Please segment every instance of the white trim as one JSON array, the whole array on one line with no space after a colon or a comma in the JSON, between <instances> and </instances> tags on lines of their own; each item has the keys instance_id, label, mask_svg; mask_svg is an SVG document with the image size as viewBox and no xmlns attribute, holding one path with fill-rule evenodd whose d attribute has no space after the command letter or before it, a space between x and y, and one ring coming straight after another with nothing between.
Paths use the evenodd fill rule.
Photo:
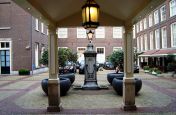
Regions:
<instances>
[{"instance_id":1,"label":"white trim","mask_svg":"<svg viewBox=\"0 0 176 115\"><path fill-rule=\"evenodd\" d=\"M1 48L0 46L0 50L9 50L10 52L10 75L12 71L12 43L11 38L0 38L0 43L3 42L9 42L9 48ZM1 73L1 65L0 67L0 75ZM5 41L5 39L6 39L6 40Z\"/></svg>"},{"instance_id":2,"label":"white trim","mask_svg":"<svg viewBox=\"0 0 176 115\"><path fill-rule=\"evenodd\" d=\"M68 38L68 28L58 28L57 30L58 34L58 38Z\"/></svg>"},{"instance_id":3,"label":"white trim","mask_svg":"<svg viewBox=\"0 0 176 115\"><path fill-rule=\"evenodd\" d=\"M35 30L38 31L39 31L39 21L36 17L35 19Z\"/></svg>"},{"instance_id":4,"label":"white trim","mask_svg":"<svg viewBox=\"0 0 176 115\"><path fill-rule=\"evenodd\" d=\"M161 34L162 44L162 48L167 48L167 31L166 26L165 26L161 28ZM165 30L165 31L162 30L166 29ZM165 34L166 34L166 35L165 36ZM166 46L165 47L165 45L166 45Z\"/></svg>"},{"instance_id":5,"label":"white trim","mask_svg":"<svg viewBox=\"0 0 176 115\"><path fill-rule=\"evenodd\" d=\"M172 47L176 47L176 45L174 46L173 45L173 27L171 27L175 24L176 27L176 22L175 22L170 25L171 31L171 47ZM176 41L176 38L175 39Z\"/></svg>"},{"instance_id":6,"label":"white trim","mask_svg":"<svg viewBox=\"0 0 176 115\"><path fill-rule=\"evenodd\" d=\"M176 0L170 0L169 5L170 13L170 17L172 17L176 15L176 4ZM174 2L175 4L172 6L171 7L171 2ZM175 10L170 8L173 7L175 8ZM174 10L175 12L173 12Z\"/></svg>"},{"instance_id":7,"label":"white trim","mask_svg":"<svg viewBox=\"0 0 176 115\"><path fill-rule=\"evenodd\" d=\"M156 10L154 12L154 25L159 23L159 12L160 11Z\"/></svg>"},{"instance_id":8,"label":"white trim","mask_svg":"<svg viewBox=\"0 0 176 115\"><path fill-rule=\"evenodd\" d=\"M0 27L0 30L7 30L11 29L11 27Z\"/></svg>"},{"instance_id":9,"label":"white trim","mask_svg":"<svg viewBox=\"0 0 176 115\"><path fill-rule=\"evenodd\" d=\"M106 55L105 51L105 47L96 47L96 53L98 48L102 48L104 52L103 54L98 54L97 52L97 59L96 59L98 63L104 63L106 60L105 53ZM98 59L98 55L102 55L103 57L104 58L102 62Z\"/></svg>"},{"instance_id":10,"label":"white trim","mask_svg":"<svg viewBox=\"0 0 176 115\"><path fill-rule=\"evenodd\" d=\"M160 20L161 22L166 20L166 5L163 5L160 9ZM163 9L164 9L164 10L163 11ZM163 14L164 14L164 15L163 16Z\"/></svg>"}]
</instances>

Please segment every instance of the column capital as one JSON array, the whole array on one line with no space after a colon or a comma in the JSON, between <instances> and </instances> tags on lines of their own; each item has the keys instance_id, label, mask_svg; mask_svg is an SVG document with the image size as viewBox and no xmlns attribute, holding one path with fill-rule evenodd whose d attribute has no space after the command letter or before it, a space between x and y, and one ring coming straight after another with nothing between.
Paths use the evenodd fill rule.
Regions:
<instances>
[{"instance_id":1,"label":"column capital","mask_svg":"<svg viewBox=\"0 0 176 115\"><path fill-rule=\"evenodd\" d=\"M128 33L133 31L133 25L126 25L124 26L125 32L126 33Z\"/></svg>"},{"instance_id":2,"label":"column capital","mask_svg":"<svg viewBox=\"0 0 176 115\"><path fill-rule=\"evenodd\" d=\"M50 34L56 34L57 27L53 25L48 25L48 29Z\"/></svg>"}]
</instances>

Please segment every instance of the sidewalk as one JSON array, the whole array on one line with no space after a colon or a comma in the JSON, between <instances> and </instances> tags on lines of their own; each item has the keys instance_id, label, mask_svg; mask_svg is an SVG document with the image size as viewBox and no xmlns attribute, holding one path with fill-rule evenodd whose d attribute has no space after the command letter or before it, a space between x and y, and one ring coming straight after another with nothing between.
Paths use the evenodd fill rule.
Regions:
<instances>
[{"instance_id":1,"label":"sidewalk","mask_svg":"<svg viewBox=\"0 0 176 115\"><path fill-rule=\"evenodd\" d=\"M156 77L142 72L139 74L135 74L135 77L141 78L143 82L142 88L137 97L136 95L136 101L137 111L129 112L125 112L121 109L122 101L122 97L117 95L113 89L108 83L106 78L106 74L110 72L110 70L106 70L102 71L99 71L97 77L98 75L98 85L109 85L109 90L88 91L86 90L76 90L71 88L66 96L61 97L62 105L64 109L58 114L110 114L141 115L176 115L176 78ZM38 74L40 75L28 76L0 76L0 115L23 114L50 114L52 113L47 113L46 109L48 105L48 99L43 92L40 85L41 80L48 77L48 73ZM84 75L76 74L76 78L73 85L82 85L84 81Z\"/></svg>"}]
</instances>

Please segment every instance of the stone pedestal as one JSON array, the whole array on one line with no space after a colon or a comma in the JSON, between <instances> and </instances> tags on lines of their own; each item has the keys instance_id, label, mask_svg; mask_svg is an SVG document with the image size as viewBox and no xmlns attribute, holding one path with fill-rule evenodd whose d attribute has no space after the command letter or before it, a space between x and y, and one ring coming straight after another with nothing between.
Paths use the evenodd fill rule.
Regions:
<instances>
[{"instance_id":1,"label":"stone pedestal","mask_svg":"<svg viewBox=\"0 0 176 115\"><path fill-rule=\"evenodd\" d=\"M49 105L47 108L47 111L50 112L57 112L61 111L60 95L60 88L58 87L59 85L58 79L54 80L56 79L49 79L48 82L48 93L49 101L48 99Z\"/></svg>"},{"instance_id":2,"label":"stone pedestal","mask_svg":"<svg viewBox=\"0 0 176 115\"><path fill-rule=\"evenodd\" d=\"M132 78L127 78L125 77L123 81L123 102L122 109L126 111L132 110L136 110L135 99L135 80Z\"/></svg>"},{"instance_id":3,"label":"stone pedestal","mask_svg":"<svg viewBox=\"0 0 176 115\"><path fill-rule=\"evenodd\" d=\"M87 47L87 49L84 53L85 59L85 67L84 72L85 70L85 76L84 85L82 87L83 89L94 90L99 89L99 87L97 83L97 74L96 59L96 55L97 55L96 51L93 50L93 44L91 43L89 43Z\"/></svg>"}]
</instances>

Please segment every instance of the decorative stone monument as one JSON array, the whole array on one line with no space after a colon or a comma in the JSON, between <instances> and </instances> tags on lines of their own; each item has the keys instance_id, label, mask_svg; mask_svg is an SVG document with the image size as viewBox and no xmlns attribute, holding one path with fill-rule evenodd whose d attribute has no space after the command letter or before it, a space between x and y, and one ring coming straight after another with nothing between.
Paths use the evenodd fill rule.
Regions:
<instances>
[{"instance_id":1,"label":"decorative stone monument","mask_svg":"<svg viewBox=\"0 0 176 115\"><path fill-rule=\"evenodd\" d=\"M97 83L97 73L96 60L96 56L97 54L95 50L94 52L93 44L90 42L87 47L87 49L84 53L85 61L85 67L84 72L85 70L85 76L84 85L81 87L84 89L92 90L99 89L100 89L100 88Z\"/></svg>"}]
</instances>

